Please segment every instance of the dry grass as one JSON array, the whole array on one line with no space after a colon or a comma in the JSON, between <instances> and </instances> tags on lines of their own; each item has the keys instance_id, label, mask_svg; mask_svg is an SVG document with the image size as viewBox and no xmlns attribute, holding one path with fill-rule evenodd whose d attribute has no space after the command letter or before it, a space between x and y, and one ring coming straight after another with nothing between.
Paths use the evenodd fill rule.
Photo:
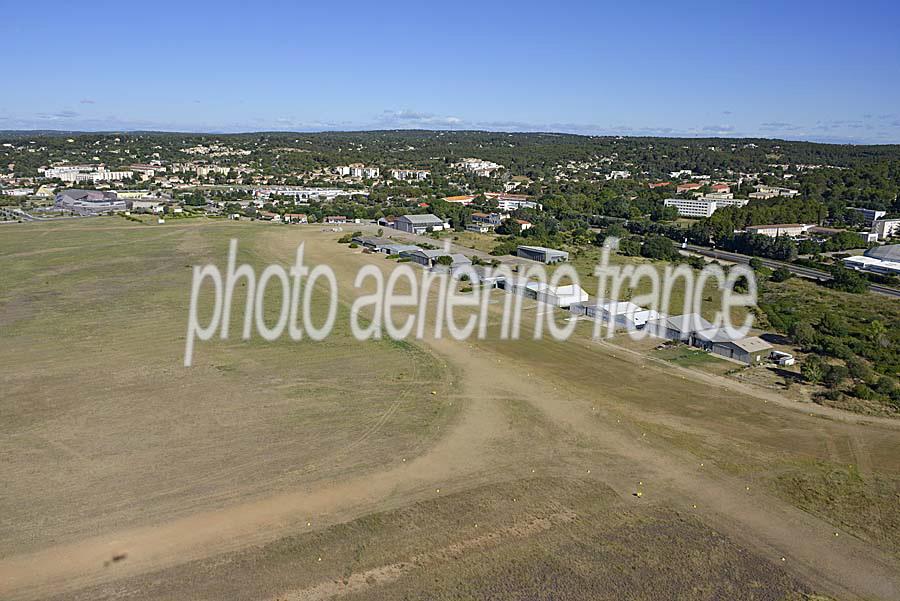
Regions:
<instances>
[{"instance_id":1,"label":"dry grass","mask_svg":"<svg viewBox=\"0 0 900 601\"><path fill-rule=\"evenodd\" d=\"M0 498L0 552L5 554L156 521L394 464L398 455L412 456L427 447L455 411L429 391L447 389L445 373L435 358L413 346L381 341L359 343L350 337L344 307L335 334L321 343L288 341L271 344L227 340L198 345L194 368L182 368L191 264L224 263L228 237L239 235L244 259L260 265L265 258L254 250L260 227L233 227L226 223L150 227L115 219L4 229L0 252L6 259L0 310L5 319L1 352L0 399L0 478L5 492Z\"/></svg>"}]
</instances>

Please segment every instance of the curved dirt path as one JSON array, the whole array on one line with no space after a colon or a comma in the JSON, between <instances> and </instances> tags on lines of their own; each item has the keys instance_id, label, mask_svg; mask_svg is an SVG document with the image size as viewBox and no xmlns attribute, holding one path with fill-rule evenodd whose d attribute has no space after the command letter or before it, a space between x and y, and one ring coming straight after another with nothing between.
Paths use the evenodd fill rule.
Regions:
<instances>
[{"instance_id":1,"label":"curved dirt path","mask_svg":"<svg viewBox=\"0 0 900 601\"><path fill-rule=\"evenodd\" d=\"M456 371L458 393L453 399L465 404L460 418L436 444L419 457L410 458L380 472L309 490L301 490L218 510L198 513L172 522L133 529L0 560L0 597L7 599L45 597L273 540L290 531L327 526L378 510L403 505L428 496L466 489L476 483L503 480L527 466L513 466L510 462L522 459L498 453L491 443L513 434L498 402L513 397L527 403L572 439L589 445L597 454L591 476L610 485L631 503L659 502L699 514L701 518L774 562L779 562L820 591L846 598L900 599L900 566L896 559L849 535L834 537L834 528L762 491L748 490L745 482L713 468L701 468L693 458L652 434L643 433L627 420L613 422L608 413L596 413L592 399L604 394L569 381L564 373L551 374L469 343L445 339L423 342ZM103 565L114 553L128 552L128 559L111 570ZM647 379L672 377L661 366L649 365ZM346 250L318 249L319 260ZM632 497L638 479L643 482L644 498ZM356 258L342 264L347 273L360 263ZM783 409L795 421L805 416ZM338 274L341 282L353 281ZM285 247L282 240L272 248ZM629 407L619 407L627 416Z\"/></svg>"}]
</instances>

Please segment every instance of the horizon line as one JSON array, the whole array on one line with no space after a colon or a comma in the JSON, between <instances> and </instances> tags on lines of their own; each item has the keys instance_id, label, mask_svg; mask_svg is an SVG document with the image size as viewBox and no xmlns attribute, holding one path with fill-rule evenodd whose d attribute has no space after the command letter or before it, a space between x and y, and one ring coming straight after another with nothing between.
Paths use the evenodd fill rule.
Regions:
<instances>
[{"instance_id":1,"label":"horizon line","mask_svg":"<svg viewBox=\"0 0 900 601\"><path fill-rule=\"evenodd\" d=\"M584 138L619 138L642 139L759 141L817 144L831 146L873 146L877 147L900 146L900 142L883 142L826 141L804 138L791 139L778 137L711 135L652 135L618 134L612 133L596 134L546 130L522 131L486 129L439 129L417 128L361 128L357 129L263 130L229 131L217 130L145 129L100 129L96 130L76 129L0 129L0 135L14 134L53 135L100 135L123 134L178 135L202 136L207 135L227 136L262 135L276 134L281 135L311 135L335 133L342 134L415 132L444 134L473 133L502 134L514 136L529 135L542 135L565 136Z\"/></svg>"}]
</instances>

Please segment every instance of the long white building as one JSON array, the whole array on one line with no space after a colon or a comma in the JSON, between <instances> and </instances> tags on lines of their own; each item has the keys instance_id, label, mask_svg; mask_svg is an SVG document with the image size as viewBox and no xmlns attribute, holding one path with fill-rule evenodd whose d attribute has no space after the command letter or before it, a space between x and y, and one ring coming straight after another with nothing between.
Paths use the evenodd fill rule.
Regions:
<instances>
[{"instance_id":1,"label":"long white building","mask_svg":"<svg viewBox=\"0 0 900 601\"><path fill-rule=\"evenodd\" d=\"M410 180L417 181L424 180L430 177L430 170L414 169L391 169L390 174L393 179L400 180Z\"/></svg>"},{"instance_id":2,"label":"long white building","mask_svg":"<svg viewBox=\"0 0 900 601\"><path fill-rule=\"evenodd\" d=\"M745 199L700 197L690 199L674 198L664 199L665 206L675 207L678 211L679 215L685 217L709 217L719 208L726 206L736 206L741 207L746 205L749 201Z\"/></svg>"},{"instance_id":3,"label":"long white building","mask_svg":"<svg viewBox=\"0 0 900 601\"><path fill-rule=\"evenodd\" d=\"M699 198L695 199L687 199L672 198L664 200L664 205L668 207L675 207L679 215L685 217L709 217L714 213L717 208L717 201L713 200Z\"/></svg>"}]
</instances>

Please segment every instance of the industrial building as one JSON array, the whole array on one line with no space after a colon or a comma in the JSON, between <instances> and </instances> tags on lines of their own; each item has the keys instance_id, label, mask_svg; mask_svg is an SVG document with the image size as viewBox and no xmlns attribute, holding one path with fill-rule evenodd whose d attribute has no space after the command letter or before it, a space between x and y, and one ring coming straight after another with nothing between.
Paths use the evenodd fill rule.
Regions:
<instances>
[{"instance_id":1,"label":"industrial building","mask_svg":"<svg viewBox=\"0 0 900 601\"><path fill-rule=\"evenodd\" d=\"M413 249L400 252L400 257L414 262L430 269L444 269L455 270L471 264L471 259L464 255L459 253L448 253L442 250L427 250L416 247ZM445 256L450 258L452 262L448 265L444 265L438 262L438 259Z\"/></svg>"},{"instance_id":2,"label":"industrial building","mask_svg":"<svg viewBox=\"0 0 900 601\"><path fill-rule=\"evenodd\" d=\"M758 364L768 359L773 347L767 342L757 337L749 337L733 340L724 329L718 328L706 329L693 334L693 345L717 355L749 365Z\"/></svg>"},{"instance_id":3,"label":"industrial building","mask_svg":"<svg viewBox=\"0 0 900 601\"><path fill-rule=\"evenodd\" d=\"M663 316L648 322L646 327L650 333L657 337L689 343L694 333L712 328L713 324L696 312L677 316Z\"/></svg>"},{"instance_id":4,"label":"industrial building","mask_svg":"<svg viewBox=\"0 0 900 601\"><path fill-rule=\"evenodd\" d=\"M62 210L85 215L99 214L127 210L126 201L118 198L116 192L91 190L67 189L57 194L55 198L55 208Z\"/></svg>"},{"instance_id":5,"label":"industrial building","mask_svg":"<svg viewBox=\"0 0 900 601\"><path fill-rule=\"evenodd\" d=\"M513 294L518 294L536 301L565 309L577 304L586 302L590 296L580 286L572 284L561 286L554 286L541 282L530 280L526 278L501 279L497 284L498 288Z\"/></svg>"},{"instance_id":6,"label":"industrial building","mask_svg":"<svg viewBox=\"0 0 900 601\"><path fill-rule=\"evenodd\" d=\"M581 304L569 308L575 315L582 315L595 320L600 320L606 323L613 322L616 327L621 327L631 330L642 329L649 321L659 319L660 315L656 310L646 309L628 301L604 301L591 304Z\"/></svg>"},{"instance_id":7,"label":"industrial building","mask_svg":"<svg viewBox=\"0 0 900 601\"><path fill-rule=\"evenodd\" d=\"M884 275L900 275L900 244L895 244L871 248L864 252L862 256L855 256L847 257L843 259L844 266L856 270L869 272Z\"/></svg>"},{"instance_id":8,"label":"industrial building","mask_svg":"<svg viewBox=\"0 0 900 601\"><path fill-rule=\"evenodd\" d=\"M432 214L425 214L423 215L403 215L396 218L393 223L394 228L410 233L421 234L432 231L441 231L449 228L449 225L440 218Z\"/></svg>"},{"instance_id":9,"label":"industrial building","mask_svg":"<svg viewBox=\"0 0 900 601\"><path fill-rule=\"evenodd\" d=\"M517 247L517 256L528 259L547 264L551 264L568 261L569 257L569 252L538 246L527 246L523 245Z\"/></svg>"}]
</instances>

